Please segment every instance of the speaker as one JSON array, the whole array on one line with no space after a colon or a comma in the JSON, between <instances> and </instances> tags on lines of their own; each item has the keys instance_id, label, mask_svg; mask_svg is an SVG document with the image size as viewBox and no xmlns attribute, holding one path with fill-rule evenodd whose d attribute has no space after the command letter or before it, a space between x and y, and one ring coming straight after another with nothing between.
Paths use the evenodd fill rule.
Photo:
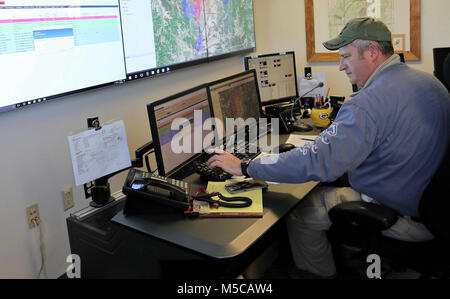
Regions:
<instances>
[{"instance_id":1,"label":"speaker","mask_svg":"<svg viewBox=\"0 0 450 299\"><path fill-rule=\"evenodd\" d=\"M304 75L306 79L311 79L312 77L312 71L311 67L305 67L305 73Z\"/></svg>"}]
</instances>

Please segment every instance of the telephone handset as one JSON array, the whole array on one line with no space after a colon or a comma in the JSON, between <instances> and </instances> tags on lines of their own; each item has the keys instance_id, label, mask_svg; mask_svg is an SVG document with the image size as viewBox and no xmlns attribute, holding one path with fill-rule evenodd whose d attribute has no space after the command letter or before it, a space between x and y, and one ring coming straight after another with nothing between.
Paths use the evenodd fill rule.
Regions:
<instances>
[{"instance_id":1,"label":"telephone handset","mask_svg":"<svg viewBox=\"0 0 450 299\"><path fill-rule=\"evenodd\" d=\"M188 210L191 204L191 198L189 192L189 185L185 182L165 177L135 169L130 169L122 191L128 197L124 209L124 214L149 214L149 209L155 212L174 208L185 211Z\"/></svg>"},{"instance_id":2,"label":"telephone handset","mask_svg":"<svg viewBox=\"0 0 450 299\"><path fill-rule=\"evenodd\" d=\"M135 190L142 190L147 192L157 194L169 198L180 201L186 201L186 190L183 189L170 183L166 179L155 177L151 177L144 179L140 178L134 179L131 183L131 188Z\"/></svg>"},{"instance_id":3,"label":"telephone handset","mask_svg":"<svg viewBox=\"0 0 450 299\"><path fill-rule=\"evenodd\" d=\"M301 122L302 121L297 120L297 121L291 119L291 114L289 110L284 110L286 111L281 112L279 116L281 124L281 132L286 133L290 133L296 131L301 132L305 132L312 131L313 128L309 125Z\"/></svg>"},{"instance_id":4,"label":"telephone handset","mask_svg":"<svg viewBox=\"0 0 450 299\"><path fill-rule=\"evenodd\" d=\"M281 124L281 131L284 133L290 133L292 132L293 122L290 118L290 110L286 110L281 112L280 111L279 117Z\"/></svg>"}]
</instances>

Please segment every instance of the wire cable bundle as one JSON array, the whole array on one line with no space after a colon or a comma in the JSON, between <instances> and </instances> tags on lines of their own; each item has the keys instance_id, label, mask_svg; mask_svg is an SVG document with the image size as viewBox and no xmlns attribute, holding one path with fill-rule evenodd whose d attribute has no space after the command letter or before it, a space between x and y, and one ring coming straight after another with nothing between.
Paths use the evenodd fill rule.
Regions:
<instances>
[{"instance_id":1,"label":"wire cable bundle","mask_svg":"<svg viewBox=\"0 0 450 299\"><path fill-rule=\"evenodd\" d=\"M41 266L40 270L38 274L38 279L40 278L42 273L43 273L45 278L48 279L48 276L46 266L46 248L44 240L44 232L43 223L40 218L36 216L37 217L32 218L31 220L36 227L39 227L39 238L40 242L41 260Z\"/></svg>"}]
</instances>

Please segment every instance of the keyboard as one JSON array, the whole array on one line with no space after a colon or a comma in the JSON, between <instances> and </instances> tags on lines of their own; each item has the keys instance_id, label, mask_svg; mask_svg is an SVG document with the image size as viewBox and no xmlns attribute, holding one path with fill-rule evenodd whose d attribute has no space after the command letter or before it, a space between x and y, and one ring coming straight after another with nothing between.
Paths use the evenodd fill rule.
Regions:
<instances>
[{"instance_id":1,"label":"keyboard","mask_svg":"<svg viewBox=\"0 0 450 299\"><path fill-rule=\"evenodd\" d=\"M210 157L211 157L215 154L210 154L205 152L200 155L200 157L193 161L193 168L195 172L205 179L209 181L224 181L231 178L232 175L224 171L218 167L211 168L206 165L206 163ZM236 157L242 160L242 159L247 158L252 159L261 153L258 147L256 153L250 153L248 145L247 143L245 147L245 152L240 153L236 151L232 154Z\"/></svg>"}]
</instances>

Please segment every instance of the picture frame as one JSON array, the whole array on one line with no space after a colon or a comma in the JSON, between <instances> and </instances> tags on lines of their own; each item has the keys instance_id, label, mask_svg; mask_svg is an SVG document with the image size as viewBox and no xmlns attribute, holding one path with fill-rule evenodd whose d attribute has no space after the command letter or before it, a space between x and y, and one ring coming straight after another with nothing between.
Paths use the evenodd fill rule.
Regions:
<instances>
[{"instance_id":1,"label":"picture frame","mask_svg":"<svg viewBox=\"0 0 450 299\"><path fill-rule=\"evenodd\" d=\"M394 53L403 53L406 61L417 61L421 59L421 47L420 49L421 41L421 0L409 0L409 51L406 47L406 35L404 35L403 41L399 34L393 34L393 37L397 43L397 49ZM306 42L307 62L336 62L340 60L339 53L335 52L316 52L316 38L317 40L315 25L315 15L314 0L304 0L305 4L305 14L306 36Z\"/></svg>"},{"instance_id":2,"label":"picture frame","mask_svg":"<svg viewBox=\"0 0 450 299\"><path fill-rule=\"evenodd\" d=\"M404 52L406 49L405 45L405 41L406 37L405 34L392 34L392 41L394 49L397 52Z\"/></svg>"}]
</instances>

